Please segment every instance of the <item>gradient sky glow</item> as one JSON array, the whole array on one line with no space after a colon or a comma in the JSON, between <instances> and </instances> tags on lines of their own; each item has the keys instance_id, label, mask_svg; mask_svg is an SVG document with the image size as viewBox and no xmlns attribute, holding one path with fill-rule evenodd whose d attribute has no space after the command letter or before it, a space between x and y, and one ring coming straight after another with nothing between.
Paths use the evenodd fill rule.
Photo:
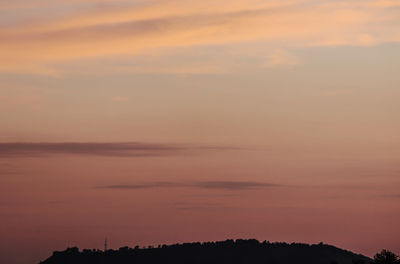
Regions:
<instances>
[{"instance_id":1,"label":"gradient sky glow","mask_svg":"<svg viewBox=\"0 0 400 264\"><path fill-rule=\"evenodd\" d=\"M278 1L260 0L124 0L2 0L0 8L0 262L10 264L38 263L53 252L74 245L84 248L101 248L106 236L111 248L192 241L222 240L229 238L256 238L261 240L316 243L321 241L371 256L384 248L400 253L400 0L282 0Z\"/></svg>"}]
</instances>

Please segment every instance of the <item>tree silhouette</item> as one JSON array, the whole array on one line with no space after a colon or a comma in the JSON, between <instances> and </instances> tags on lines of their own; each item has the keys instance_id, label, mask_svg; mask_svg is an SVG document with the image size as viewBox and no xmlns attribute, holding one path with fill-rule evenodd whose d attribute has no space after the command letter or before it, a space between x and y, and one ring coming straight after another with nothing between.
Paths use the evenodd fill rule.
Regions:
<instances>
[{"instance_id":1,"label":"tree silhouette","mask_svg":"<svg viewBox=\"0 0 400 264\"><path fill-rule=\"evenodd\" d=\"M299 264L355 264L370 263L371 259L363 256L322 243L311 245L300 243L293 243L289 244L280 242L271 243L266 241L260 242L254 239L240 239L234 240L230 239L225 241L184 243L183 244L163 245L156 247L151 246L130 248L131 247L122 247L117 250L110 249L106 251L94 250L85 250L79 251L78 248L67 249L66 251L55 251L51 257L40 263L45 264L123 264L129 263L142 264L157 264L161 263L166 264L233 264L290 264L294 263Z\"/></svg>"},{"instance_id":2,"label":"tree silhouette","mask_svg":"<svg viewBox=\"0 0 400 264\"><path fill-rule=\"evenodd\" d=\"M378 253L374 256L374 260L370 263L373 264L400 264L400 260L398 256L395 254L387 250L383 249L380 253Z\"/></svg>"}]
</instances>

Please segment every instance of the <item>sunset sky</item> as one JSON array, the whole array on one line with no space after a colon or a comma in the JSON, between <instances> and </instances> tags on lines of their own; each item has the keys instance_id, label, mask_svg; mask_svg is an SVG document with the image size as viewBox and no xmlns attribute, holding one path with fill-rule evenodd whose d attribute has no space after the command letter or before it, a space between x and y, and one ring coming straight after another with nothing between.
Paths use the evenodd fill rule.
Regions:
<instances>
[{"instance_id":1,"label":"sunset sky","mask_svg":"<svg viewBox=\"0 0 400 264\"><path fill-rule=\"evenodd\" d=\"M288 242L327 243L370 256L385 248L400 254L400 0L394 0L125 0L0 0L0 262L10 264L37 263L51 255L52 251L74 246L82 248L103 248L104 238L108 238L110 248L241 238Z\"/></svg>"}]
</instances>

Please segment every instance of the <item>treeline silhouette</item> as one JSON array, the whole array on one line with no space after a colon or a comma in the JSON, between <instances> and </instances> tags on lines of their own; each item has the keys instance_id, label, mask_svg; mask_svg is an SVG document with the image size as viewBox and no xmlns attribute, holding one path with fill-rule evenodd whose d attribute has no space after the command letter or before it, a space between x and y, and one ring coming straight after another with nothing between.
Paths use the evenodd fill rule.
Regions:
<instances>
[{"instance_id":1,"label":"treeline silhouette","mask_svg":"<svg viewBox=\"0 0 400 264\"><path fill-rule=\"evenodd\" d=\"M380 253L378 253L374 256L374 260L370 263L373 264L400 264L400 257L395 254L387 250L383 249Z\"/></svg>"},{"instance_id":2,"label":"treeline silhouette","mask_svg":"<svg viewBox=\"0 0 400 264\"><path fill-rule=\"evenodd\" d=\"M55 251L51 257L40 263L45 264L143 264L141 263L152 264L170 263L179 264L223 264L227 263L234 264L242 264L247 263L256 264L260 263L265 264L366 264L372 261L370 258L331 246L323 243L311 245L299 243L271 243L267 241L261 242L254 239L245 240L241 239L215 242L193 243L188 243L169 245L160 245L156 247L139 248L137 245L135 248L124 247L114 250L103 251L96 249L91 250L87 249L80 251L77 247L69 248L64 251Z\"/></svg>"}]
</instances>

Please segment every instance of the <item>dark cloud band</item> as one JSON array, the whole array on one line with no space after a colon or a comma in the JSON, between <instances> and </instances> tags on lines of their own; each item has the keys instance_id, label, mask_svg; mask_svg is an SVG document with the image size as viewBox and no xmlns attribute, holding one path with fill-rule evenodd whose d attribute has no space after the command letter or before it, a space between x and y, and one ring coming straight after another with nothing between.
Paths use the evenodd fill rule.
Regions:
<instances>
[{"instance_id":1,"label":"dark cloud band","mask_svg":"<svg viewBox=\"0 0 400 264\"><path fill-rule=\"evenodd\" d=\"M42 143L28 143L15 142L11 143L0 143L0 158L5 157L9 158L22 157L36 157L54 155L58 154L79 155L114 156L112 157L135 157L158 156L166 156L179 154L183 152L187 153L191 151L217 151L240 150L241 148L226 146L202 146L179 144L164 144L152 143L130 142L116 142L112 143L102 142L62 142L50 143L46 142Z\"/></svg>"},{"instance_id":2,"label":"dark cloud band","mask_svg":"<svg viewBox=\"0 0 400 264\"><path fill-rule=\"evenodd\" d=\"M47 155L62 154L88 155L107 156L134 157L139 156L161 156L175 154L188 148L165 144L154 144L133 142L111 143L87 143L67 142L65 143L0 143L0 157L31 157Z\"/></svg>"},{"instance_id":3,"label":"dark cloud band","mask_svg":"<svg viewBox=\"0 0 400 264\"><path fill-rule=\"evenodd\" d=\"M122 190L133 189L164 188L187 187L192 188L207 189L230 190L252 190L266 188L279 187L283 185L269 183L248 181L203 181L201 182L184 183L172 182L157 182L151 183L129 184L110 185L101 187L99 188L114 189L120 189Z\"/></svg>"}]
</instances>

